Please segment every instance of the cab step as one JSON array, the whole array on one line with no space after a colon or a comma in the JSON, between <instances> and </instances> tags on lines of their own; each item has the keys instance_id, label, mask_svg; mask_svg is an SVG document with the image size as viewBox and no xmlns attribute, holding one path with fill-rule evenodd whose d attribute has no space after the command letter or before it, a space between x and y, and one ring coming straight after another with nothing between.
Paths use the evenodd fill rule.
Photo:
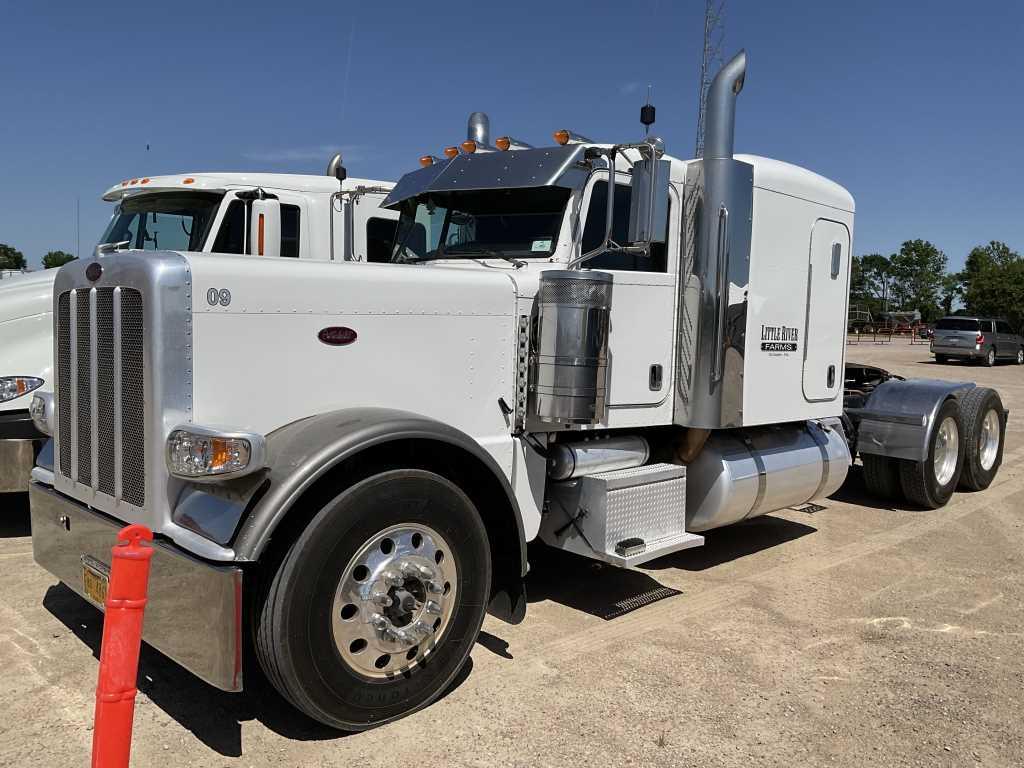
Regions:
<instances>
[{"instance_id":1,"label":"cab step","mask_svg":"<svg viewBox=\"0 0 1024 768\"><path fill-rule=\"evenodd\" d=\"M683 549L703 545L704 537L685 530L686 468L678 465L661 463L599 473L553 484L541 530L542 539L551 546L622 567L634 566Z\"/></svg>"}]
</instances>

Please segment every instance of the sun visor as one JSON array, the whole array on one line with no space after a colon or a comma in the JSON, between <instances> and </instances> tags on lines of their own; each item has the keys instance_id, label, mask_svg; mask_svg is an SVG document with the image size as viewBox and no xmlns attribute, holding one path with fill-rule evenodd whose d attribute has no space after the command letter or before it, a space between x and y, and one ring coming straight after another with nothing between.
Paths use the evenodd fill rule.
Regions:
<instances>
[{"instance_id":1,"label":"sun visor","mask_svg":"<svg viewBox=\"0 0 1024 768\"><path fill-rule=\"evenodd\" d=\"M448 161L436 163L405 175L400 179L382 204L384 208L397 208L402 202L425 194L469 190L504 188L522 188L555 186L576 187L590 169L582 164L585 145L577 145L497 152L461 154Z\"/></svg>"}]
</instances>

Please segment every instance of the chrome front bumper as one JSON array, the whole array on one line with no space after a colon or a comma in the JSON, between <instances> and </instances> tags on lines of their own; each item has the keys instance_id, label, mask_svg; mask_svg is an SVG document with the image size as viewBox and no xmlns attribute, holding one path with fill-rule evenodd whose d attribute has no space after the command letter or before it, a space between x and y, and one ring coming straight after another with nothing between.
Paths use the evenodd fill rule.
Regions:
<instances>
[{"instance_id":1,"label":"chrome front bumper","mask_svg":"<svg viewBox=\"0 0 1024 768\"><path fill-rule=\"evenodd\" d=\"M242 687L242 573L239 567L212 565L191 556L175 546L159 541L154 546L143 632L144 640L206 682L224 691L239 691ZM83 557L110 567L110 551L123 524L98 513L38 482L32 482L29 487L34 560L84 599Z\"/></svg>"}]
</instances>

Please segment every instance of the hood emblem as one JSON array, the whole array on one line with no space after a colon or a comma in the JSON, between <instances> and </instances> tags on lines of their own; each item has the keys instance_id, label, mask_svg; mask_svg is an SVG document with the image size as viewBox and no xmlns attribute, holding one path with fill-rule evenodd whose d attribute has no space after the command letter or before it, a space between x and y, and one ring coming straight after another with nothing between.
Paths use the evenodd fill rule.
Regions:
<instances>
[{"instance_id":1,"label":"hood emblem","mask_svg":"<svg viewBox=\"0 0 1024 768\"><path fill-rule=\"evenodd\" d=\"M347 327L326 327L319 331L318 338L322 343L332 346L346 346L351 344L356 341L357 335L356 331Z\"/></svg>"}]
</instances>

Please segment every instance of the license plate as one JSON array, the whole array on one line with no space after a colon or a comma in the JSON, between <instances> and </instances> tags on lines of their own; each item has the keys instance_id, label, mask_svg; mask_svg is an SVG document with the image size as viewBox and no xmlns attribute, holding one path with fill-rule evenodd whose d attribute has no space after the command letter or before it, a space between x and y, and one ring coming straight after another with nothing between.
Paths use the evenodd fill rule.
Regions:
<instances>
[{"instance_id":1,"label":"license plate","mask_svg":"<svg viewBox=\"0 0 1024 768\"><path fill-rule=\"evenodd\" d=\"M83 585L86 596L95 603L101 606L105 605L108 588L108 576L97 569L83 563Z\"/></svg>"}]
</instances>

